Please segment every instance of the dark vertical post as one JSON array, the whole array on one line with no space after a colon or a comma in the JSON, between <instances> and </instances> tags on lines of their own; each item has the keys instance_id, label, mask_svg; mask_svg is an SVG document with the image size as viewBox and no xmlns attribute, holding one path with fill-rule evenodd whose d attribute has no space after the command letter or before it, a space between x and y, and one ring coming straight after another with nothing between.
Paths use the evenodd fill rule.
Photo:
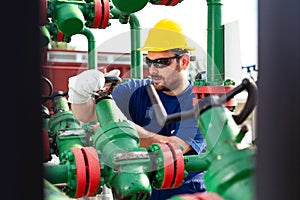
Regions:
<instances>
[{"instance_id":1,"label":"dark vertical post","mask_svg":"<svg viewBox=\"0 0 300 200\"><path fill-rule=\"evenodd\" d=\"M14 6L14 13L19 13L8 17L1 13L3 21L1 25L6 31L2 33L1 70L0 88L1 94L1 137L0 150L1 154L0 175L1 186L0 189L1 199L19 200L22 199L43 200L43 188L42 169L43 153L41 109L41 81L40 70L43 47L40 41L40 0L33 0L29 3L24 1L17 2L18 6ZM11 6L11 2L3 2L5 7Z\"/></svg>"},{"instance_id":2,"label":"dark vertical post","mask_svg":"<svg viewBox=\"0 0 300 200\"><path fill-rule=\"evenodd\" d=\"M299 184L300 180L299 161L300 160L299 151L300 131L299 133L300 109L300 86L299 82L300 68L300 25L299 21L300 17L300 1L296 0L266 0L258 1L258 55L259 75L258 79L259 101L257 112L257 133L258 141L257 166L256 174L257 180L256 188L257 192L257 200L263 200L270 199L274 200L287 199L299 199Z\"/></svg>"}]
</instances>

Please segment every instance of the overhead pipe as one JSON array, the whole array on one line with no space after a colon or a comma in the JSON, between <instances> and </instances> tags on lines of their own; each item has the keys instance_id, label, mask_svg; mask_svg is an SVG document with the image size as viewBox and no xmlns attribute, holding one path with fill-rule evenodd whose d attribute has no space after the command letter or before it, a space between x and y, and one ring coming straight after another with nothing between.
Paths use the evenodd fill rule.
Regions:
<instances>
[{"instance_id":1,"label":"overhead pipe","mask_svg":"<svg viewBox=\"0 0 300 200\"><path fill-rule=\"evenodd\" d=\"M136 50L140 47L140 25L136 15L132 14L131 13L129 21L131 33L131 65L132 63L131 72L131 77L134 78L140 79L143 78L143 62L142 55L141 51Z\"/></svg>"},{"instance_id":2,"label":"overhead pipe","mask_svg":"<svg viewBox=\"0 0 300 200\"><path fill-rule=\"evenodd\" d=\"M208 18L207 41L207 85L222 85L224 78L224 27L222 24L222 11L221 9L222 5L221 0L207 0L208 10Z\"/></svg>"},{"instance_id":3,"label":"overhead pipe","mask_svg":"<svg viewBox=\"0 0 300 200\"><path fill-rule=\"evenodd\" d=\"M93 34L90 30L89 28L84 27L82 31L81 30L80 34L85 35L88 41L88 69L97 69L97 59L96 46L96 42L95 38Z\"/></svg>"},{"instance_id":4,"label":"overhead pipe","mask_svg":"<svg viewBox=\"0 0 300 200\"><path fill-rule=\"evenodd\" d=\"M125 23L129 22L130 26L131 38L131 78L136 79L134 78L138 79L143 78L143 62L142 55L141 51L136 50L140 47L140 24L138 18L133 14L125 15L127 16L122 15L121 11L115 8L111 8L111 14L113 15L113 19L119 19L120 22L124 24ZM128 21L125 20L127 19Z\"/></svg>"}]
</instances>

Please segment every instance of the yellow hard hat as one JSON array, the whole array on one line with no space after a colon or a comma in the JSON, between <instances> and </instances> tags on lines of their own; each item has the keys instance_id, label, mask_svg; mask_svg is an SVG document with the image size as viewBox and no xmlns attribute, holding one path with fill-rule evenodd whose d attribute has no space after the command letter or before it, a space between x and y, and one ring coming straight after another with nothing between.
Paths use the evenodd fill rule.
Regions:
<instances>
[{"instance_id":1,"label":"yellow hard hat","mask_svg":"<svg viewBox=\"0 0 300 200\"><path fill-rule=\"evenodd\" d=\"M186 38L180 25L176 22L172 20L168 19L163 19L158 22L155 25L152 29L150 29L148 36L145 42L144 46L141 47L137 50L144 51L165 51L178 48L181 49L191 50L195 50L195 48L188 45L187 42L187 38Z\"/></svg>"}]
</instances>

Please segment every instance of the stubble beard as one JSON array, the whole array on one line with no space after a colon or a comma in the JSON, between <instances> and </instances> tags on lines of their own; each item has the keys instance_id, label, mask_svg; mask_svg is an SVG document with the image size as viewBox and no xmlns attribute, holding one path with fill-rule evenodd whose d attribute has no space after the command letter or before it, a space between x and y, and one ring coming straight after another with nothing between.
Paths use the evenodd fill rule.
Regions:
<instances>
[{"instance_id":1,"label":"stubble beard","mask_svg":"<svg viewBox=\"0 0 300 200\"><path fill-rule=\"evenodd\" d=\"M180 66L178 63L175 70L168 78L169 80L173 80L169 83L168 83L164 80L167 80L163 77L159 76L161 78L162 82L161 84L154 84L154 88L159 91L171 91L177 88L179 84L178 78L177 75L180 70Z\"/></svg>"}]
</instances>

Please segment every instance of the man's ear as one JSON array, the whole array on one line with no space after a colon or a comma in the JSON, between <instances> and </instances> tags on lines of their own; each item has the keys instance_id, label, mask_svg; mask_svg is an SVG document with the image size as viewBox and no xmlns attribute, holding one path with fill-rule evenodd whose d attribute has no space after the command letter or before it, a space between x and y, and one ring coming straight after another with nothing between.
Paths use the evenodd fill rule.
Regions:
<instances>
[{"instance_id":1,"label":"man's ear","mask_svg":"<svg viewBox=\"0 0 300 200\"><path fill-rule=\"evenodd\" d=\"M184 56L183 54L182 61L182 69L186 70L190 63L190 56L186 54Z\"/></svg>"}]
</instances>

